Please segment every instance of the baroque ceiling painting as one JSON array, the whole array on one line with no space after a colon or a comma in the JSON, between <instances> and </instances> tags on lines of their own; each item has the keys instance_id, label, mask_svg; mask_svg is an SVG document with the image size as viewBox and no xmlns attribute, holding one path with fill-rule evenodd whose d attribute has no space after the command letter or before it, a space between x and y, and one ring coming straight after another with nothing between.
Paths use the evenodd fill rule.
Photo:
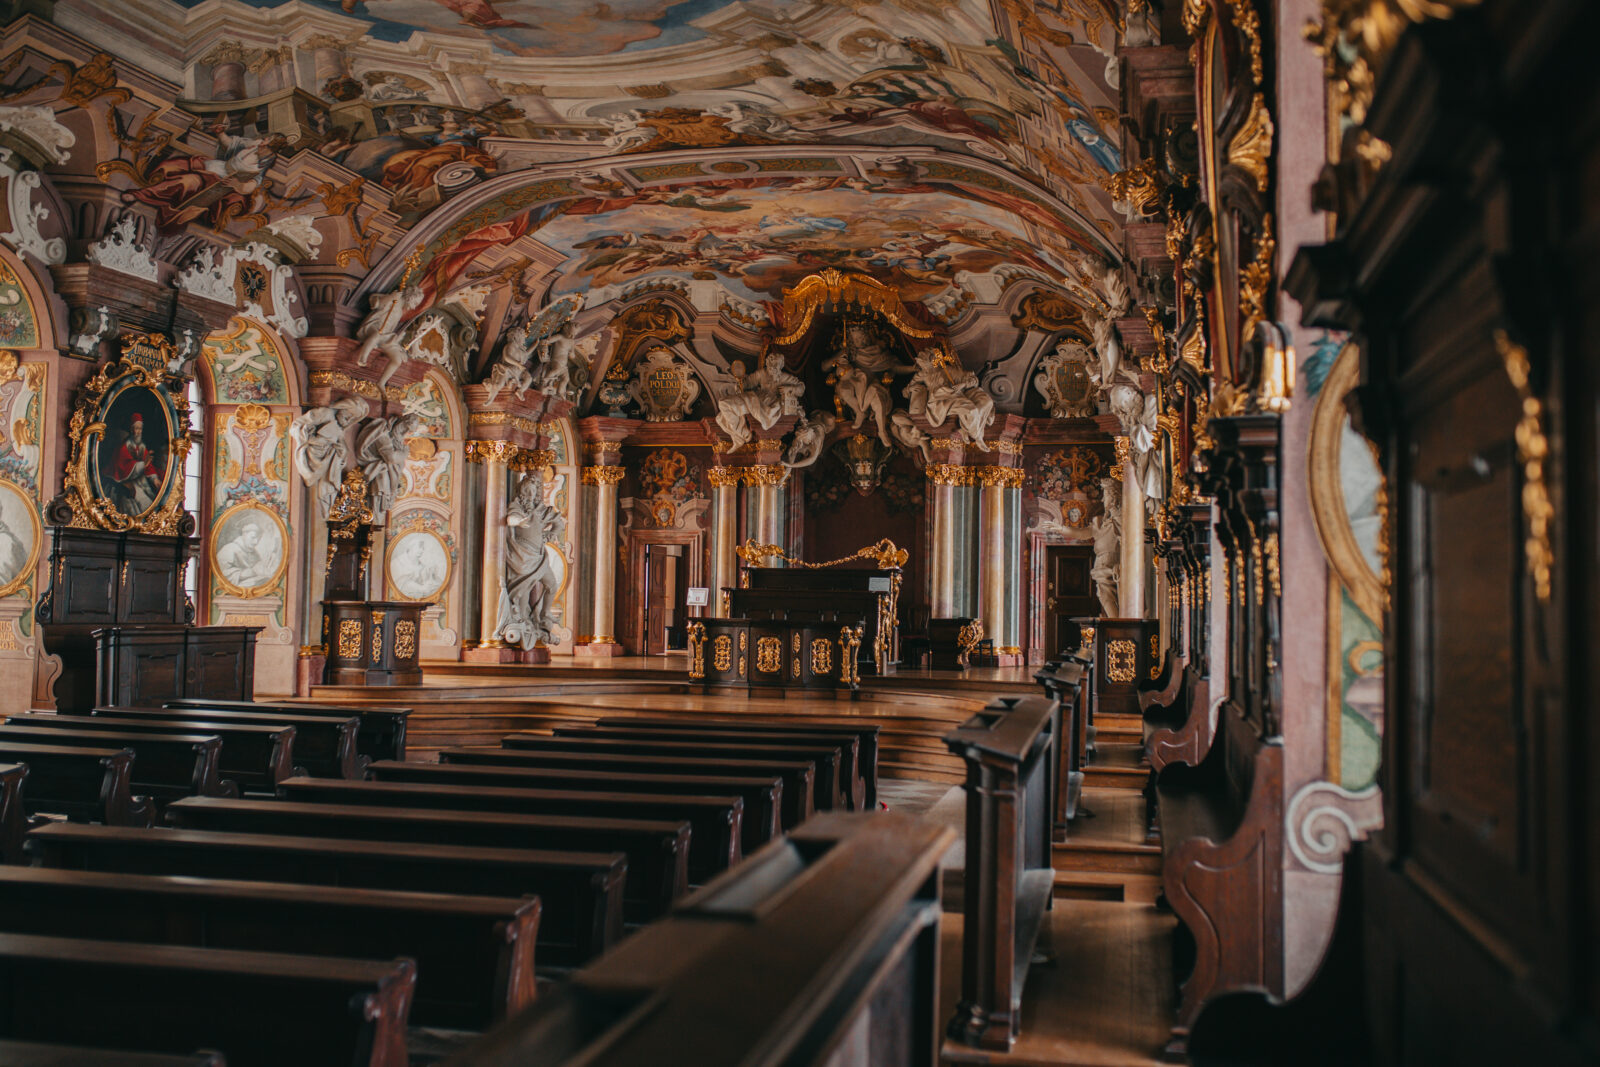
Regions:
<instances>
[{"instance_id":1,"label":"baroque ceiling painting","mask_svg":"<svg viewBox=\"0 0 1600 1067\"><path fill-rule=\"evenodd\" d=\"M283 319L361 329L360 364L389 359L380 390L407 360L438 364L465 385L487 380L491 368L523 398L520 358L558 333L596 364L560 377L582 411L602 410L596 394L612 361L632 359L611 323L652 293L678 292L694 325L678 339L709 386L738 374L726 352L749 358L785 327L785 293L824 269L868 277L893 289L915 320L940 327L913 345L948 344L954 365L980 375L1002 410L1022 411L1034 366L1067 329L1085 337L1094 320L1129 314L1102 280L1119 270L1125 212L1116 48L1130 17L1114 0L819 0L815 2L438 0L133 0L112 7L86 0L57 0L52 21L99 51L22 47L5 58L0 83L5 104L47 108L74 143L60 146L51 168L103 186L114 214L139 218L120 248L244 282L292 266L295 283L272 290ZM1055 313L1018 310L1046 300Z\"/></svg>"}]
</instances>

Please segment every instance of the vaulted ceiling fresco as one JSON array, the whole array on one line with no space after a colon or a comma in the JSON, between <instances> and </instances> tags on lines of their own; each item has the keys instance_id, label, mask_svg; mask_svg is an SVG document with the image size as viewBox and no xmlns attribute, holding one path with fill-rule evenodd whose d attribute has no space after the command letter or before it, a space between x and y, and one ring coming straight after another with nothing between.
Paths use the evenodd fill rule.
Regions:
<instances>
[{"instance_id":1,"label":"vaulted ceiling fresco","mask_svg":"<svg viewBox=\"0 0 1600 1067\"><path fill-rule=\"evenodd\" d=\"M307 233L320 270L346 269L352 313L401 280L419 279L431 302L466 284L506 291L523 317L563 294L610 290L653 276L719 283L736 324L752 329L777 307L783 289L820 266L868 272L947 319L977 298L961 280L1005 268L1069 291L1115 259L1122 219L1101 183L1121 168L1113 54L1126 25L1115 0L821 0L817 2L434 0L58 0L53 21L108 53L87 63L41 54L12 56L0 80L7 101L48 104L82 138L70 161L153 219L162 247L226 245L280 228ZM171 88L125 75L135 67L170 79Z\"/></svg>"}]
</instances>

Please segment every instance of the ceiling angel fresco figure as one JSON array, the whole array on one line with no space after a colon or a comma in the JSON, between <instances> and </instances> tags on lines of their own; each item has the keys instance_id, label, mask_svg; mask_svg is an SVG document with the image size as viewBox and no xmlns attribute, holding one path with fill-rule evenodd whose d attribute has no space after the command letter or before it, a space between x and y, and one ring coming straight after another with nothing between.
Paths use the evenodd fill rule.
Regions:
<instances>
[{"instance_id":1,"label":"ceiling angel fresco figure","mask_svg":"<svg viewBox=\"0 0 1600 1067\"><path fill-rule=\"evenodd\" d=\"M425 424L417 415L403 414L391 418L374 420L363 428L357 439L357 458L369 487L372 508L376 518L381 519L388 511L393 502L404 490L407 440L420 434Z\"/></svg>"},{"instance_id":2,"label":"ceiling angel fresco figure","mask_svg":"<svg viewBox=\"0 0 1600 1067\"><path fill-rule=\"evenodd\" d=\"M1117 617L1120 611L1119 596L1121 524L1121 502L1120 483L1107 477L1101 481L1103 514L1090 519L1089 526L1093 536L1094 554L1090 576L1101 604L1103 614L1109 617Z\"/></svg>"},{"instance_id":3,"label":"ceiling angel fresco figure","mask_svg":"<svg viewBox=\"0 0 1600 1067\"><path fill-rule=\"evenodd\" d=\"M923 418L935 429L954 417L965 435L982 451L991 451L985 440L985 431L994 418L994 400L981 386L976 375L960 366L949 353L941 349L915 358L917 369L905 391L911 418Z\"/></svg>"},{"instance_id":4,"label":"ceiling angel fresco figure","mask_svg":"<svg viewBox=\"0 0 1600 1067\"><path fill-rule=\"evenodd\" d=\"M536 471L523 476L506 516L505 557L494 636L527 649L551 639L558 622L555 599L561 576L547 546L559 546L566 534L566 521L557 509L544 500L544 481Z\"/></svg>"},{"instance_id":5,"label":"ceiling angel fresco figure","mask_svg":"<svg viewBox=\"0 0 1600 1067\"><path fill-rule=\"evenodd\" d=\"M345 435L348 428L367 414L368 406L365 400L349 396L324 407L312 408L296 418L288 430L294 443L293 460L295 468L304 483L313 490L317 501L319 516L326 516L330 510L346 469L348 452Z\"/></svg>"},{"instance_id":6,"label":"ceiling angel fresco figure","mask_svg":"<svg viewBox=\"0 0 1600 1067\"><path fill-rule=\"evenodd\" d=\"M358 328L357 336L362 342L356 353L357 366L366 366L375 352L381 352L388 358L388 363L378 382L380 390L384 387L409 356L400 340L408 314L422 305L427 296L419 286L407 285L390 293L375 295L370 298L371 311Z\"/></svg>"}]
</instances>

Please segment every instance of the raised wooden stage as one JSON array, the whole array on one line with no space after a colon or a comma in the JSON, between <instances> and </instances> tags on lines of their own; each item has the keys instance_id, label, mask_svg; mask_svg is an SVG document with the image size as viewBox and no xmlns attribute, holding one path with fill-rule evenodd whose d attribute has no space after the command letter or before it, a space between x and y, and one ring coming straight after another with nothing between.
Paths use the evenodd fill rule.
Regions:
<instances>
[{"instance_id":1,"label":"raised wooden stage","mask_svg":"<svg viewBox=\"0 0 1600 1067\"><path fill-rule=\"evenodd\" d=\"M754 712L818 721L868 718L882 726L881 775L956 784L962 780L962 764L942 745L942 736L998 695L1038 692L1027 667L974 668L966 672L916 670L863 679L857 694L781 692L691 694L685 653L660 657L621 657L601 662L557 656L547 665L424 662L424 684L398 687L315 686L311 695L316 700L403 705L414 708L407 731L412 758L431 759L438 749L458 745L496 745L505 733L564 723L590 722L602 716L696 711L711 719L727 719Z\"/></svg>"}]
</instances>

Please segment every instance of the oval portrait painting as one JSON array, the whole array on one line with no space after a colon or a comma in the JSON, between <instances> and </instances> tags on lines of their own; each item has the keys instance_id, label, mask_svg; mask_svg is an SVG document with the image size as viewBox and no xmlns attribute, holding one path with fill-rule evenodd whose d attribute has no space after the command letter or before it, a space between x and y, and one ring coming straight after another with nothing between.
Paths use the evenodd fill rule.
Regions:
<instances>
[{"instance_id":1,"label":"oval portrait painting","mask_svg":"<svg viewBox=\"0 0 1600 1067\"><path fill-rule=\"evenodd\" d=\"M117 392L105 409L102 419L105 429L95 453L92 487L96 496L110 501L123 515L136 519L153 512L165 501L171 480L171 446L174 432L167 398L149 386L131 385Z\"/></svg>"},{"instance_id":2,"label":"oval portrait painting","mask_svg":"<svg viewBox=\"0 0 1600 1067\"><path fill-rule=\"evenodd\" d=\"M8 481L0 480L0 595L7 595L23 584L33 572L38 557L41 530L38 515L31 501L18 486Z\"/></svg>"},{"instance_id":3,"label":"oval portrait painting","mask_svg":"<svg viewBox=\"0 0 1600 1067\"><path fill-rule=\"evenodd\" d=\"M388 570L391 587L404 599L418 601L435 599L449 582L451 566L449 551L437 534L427 529L416 529L403 534L393 544L388 555Z\"/></svg>"},{"instance_id":4,"label":"oval portrait painting","mask_svg":"<svg viewBox=\"0 0 1600 1067\"><path fill-rule=\"evenodd\" d=\"M240 504L231 508L221 516L214 529L211 553L212 573L222 591L232 595L246 597L260 596L276 586L286 564L286 530L280 519L267 509L251 504Z\"/></svg>"}]
</instances>

